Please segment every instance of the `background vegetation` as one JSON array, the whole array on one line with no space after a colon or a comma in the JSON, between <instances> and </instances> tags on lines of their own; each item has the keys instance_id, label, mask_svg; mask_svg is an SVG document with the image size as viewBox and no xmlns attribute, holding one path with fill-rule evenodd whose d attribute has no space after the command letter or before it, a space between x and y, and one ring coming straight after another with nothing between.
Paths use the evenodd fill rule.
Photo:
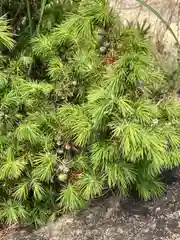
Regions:
<instances>
[{"instance_id":1,"label":"background vegetation","mask_svg":"<svg viewBox=\"0 0 180 240\"><path fill-rule=\"evenodd\" d=\"M7 224L18 223L39 225L66 211L73 211L84 207L90 199L103 195L107 190L112 190L122 194L136 193L142 198L146 200L152 197L158 197L162 192L164 187L161 178L162 169L170 169L179 165L179 128L180 106L177 94L179 90L177 79L178 70L173 75L165 73L154 56L151 47L151 43L147 34L150 27L145 24L131 25L124 27L106 0L58 1L30 1L1 1L0 36L1 50L0 97L0 220Z\"/></svg>"}]
</instances>

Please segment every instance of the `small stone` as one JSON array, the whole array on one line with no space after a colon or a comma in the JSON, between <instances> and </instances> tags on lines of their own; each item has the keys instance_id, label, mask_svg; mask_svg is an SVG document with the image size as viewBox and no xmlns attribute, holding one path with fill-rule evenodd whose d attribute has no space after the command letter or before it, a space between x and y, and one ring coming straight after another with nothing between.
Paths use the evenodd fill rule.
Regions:
<instances>
[{"instance_id":1,"label":"small stone","mask_svg":"<svg viewBox=\"0 0 180 240\"><path fill-rule=\"evenodd\" d=\"M151 229L155 229L156 227L156 223L155 223L151 225Z\"/></svg>"},{"instance_id":2,"label":"small stone","mask_svg":"<svg viewBox=\"0 0 180 240\"><path fill-rule=\"evenodd\" d=\"M77 235L83 234L83 233L82 229L77 229L76 232Z\"/></svg>"},{"instance_id":3,"label":"small stone","mask_svg":"<svg viewBox=\"0 0 180 240\"><path fill-rule=\"evenodd\" d=\"M118 228L117 230L119 234L123 234L124 232L125 231L121 228Z\"/></svg>"},{"instance_id":4,"label":"small stone","mask_svg":"<svg viewBox=\"0 0 180 240\"><path fill-rule=\"evenodd\" d=\"M101 46L100 49L100 53L105 53L107 48L105 46Z\"/></svg>"},{"instance_id":5,"label":"small stone","mask_svg":"<svg viewBox=\"0 0 180 240\"><path fill-rule=\"evenodd\" d=\"M159 120L156 118L157 119L153 119L153 123L154 125L158 124Z\"/></svg>"},{"instance_id":6,"label":"small stone","mask_svg":"<svg viewBox=\"0 0 180 240\"><path fill-rule=\"evenodd\" d=\"M91 213L87 215L87 219L90 220L94 218L94 215Z\"/></svg>"},{"instance_id":7,"label":"small stone","mask_svg":"<svg viewBox=\"0 0 180 240\"><path fill-rule=\"evenodd\" d=\"M101 28L99 29L98 30L98 34L101 35L106 35L106 33L105 29Z\"/></svg>"},{"instance_id":8,"label":"small stone","mask_svg":"<svg viewBox=\"0 0 180 240\"><path fill-rule=\"evenodd\" d=\"M59 154L63 154L64 150L63 152L63 149L57 149L57 153Z\"/></svg>"},{"instance_id":9,"label":"small stone","mask_svg":"<svg viewBox=\"0 0 180 240\"><path fill-rule=\"evenodd\" d=\"M112 208L108 208L107 213L106 211L105 217L106 219L110 218L113 214L114 213L114 209Z\"/></svg>"},{"instance_id":10,"label":"small stone","mask_svg":"<svg viewBox=\"0 0 180 240\"><path fill-rule=\"evenodd\" d=\"M57 141L56 144L59 146L62 144L61 141Z\"/></svg>"},{"instance_id":11,"label":"small stone","mask_svg":"<svg viewBox=\"0 0 180 240\"><path fill-rule=\"evenodd\" d=\"M142 86L142 81L140 80L138 80L138 87L141 88Z\"/></svg>"},{"instance_id":12,"label":"small stone","mask_svg":"<svg viewBox=\"0 0 180 240\"><path fill-rule=\"evenodd\" d=\"M172 202L176 202L176 199L173 195L172 198Z\"/></svg>"},{"instance_id":13,"label":"small stone","mask_svg":"<svg viewBox=\"0 0 180 240\"><path fill-rule=\"evenodd\" d=\"M69 144L65 144L64 147L66 150L70 150L71 149L71 145Z\"/></svg>"},{"instance_id":14,"label":"small stone","mask_svg":"<svg viewBox=\"0 0 180 240\"><path fill-rule=\"evenodd\" d=\"M66 181L68 177L69 176L65 173L62 173L58 175L58 179L62 182L66 182Z\"/></svg>"},{"instance_id":15,"label":"small stone","mask_svg":"<svg viewBox=\"0 0 180 240\"><path fill-rule=\"evenodd\" d=\"M158 207L157 209L156 207L155 213L161 212L160 211L160 207Z\"/></svg>"},{"instance_id":16,"label":"small stone","mask_svg":"<svg viewBox=\"0 0 180 240\"><path fill-rule=\"evenodd\" d=\"M47 4L46 7L46 8L50 8L51 6L51 4Z\"/></svg>"},{"instance_id":17,"label":"small stone","mask_svg":"<svg viewBox=\"0 0 180 240\"><path fill-rule=\"evenodd\" d=\"M110 43L106 41L105 43L104 41L104 47L108 48L110 45Z\"/></svg>"},{"instance_id":18,"label":"small stone","mask_svg":"<svg viewBox=\"0 0 180 240\"><path fill-rule=\"evenodd\" d=\"M147 228L143 230L144 233L148 233L149 231L149 229Z\"/></svg>"},{"instance_id":19,"label":"small stone","mask_svg":"<svg viewBox=\"0 0 180 240\"><path fill-rule=\"evenodd\" d=\"M77 81L73 81L72 83L75 87L77 85Z\"/></svg>"},{"instance_id":20,"label":"small stone","mask_svg":"<svg viewBox=\"0 0 180 240\"><path fill-rule=\"evenodd\" d=\"M63 166L62 165L61 170L63 173L68 173L69 172L69 168L65 166ZM59 168L60 168L60 167L59 166Z\"/></svg>"}]
</instances>

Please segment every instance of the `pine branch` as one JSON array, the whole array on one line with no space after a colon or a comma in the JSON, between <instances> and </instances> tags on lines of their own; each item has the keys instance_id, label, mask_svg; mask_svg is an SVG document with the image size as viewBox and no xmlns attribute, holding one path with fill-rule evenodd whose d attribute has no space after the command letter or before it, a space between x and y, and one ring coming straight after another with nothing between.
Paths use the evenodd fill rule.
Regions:
<instances>
[{"instance_id":1,"label":"pine branch","mask_svg":"<svg viewBox=\"0 0 180 240\"><path fill-rule=\"evenodd\" d=\"M13 197L18 200L27 200L29 193L30 188L30 184L29 179L22 179L22 182L18 183L16 187L14 188L13 193Z\"/></svg>"},{"instance_id":2,"label":"pine branch","mask_svg":"<svg viewBox=\"0 0 180 240\"><path fill-rule=\"evenodd\" d=\"M143 179L141 180L143 181L139 181L141 182L137 184L137 188L139 195L142 199L147 200L151 197L157 198L161 196L163 192L164 187L163 183L158 181L159 180L152 179L154 180L148 180L150 181Z\"/></svg>"},{"instance_id":3,"label":"pine branch","mask_svg":"<svg viewBox=\"0 0 180 240\"><path fill-rule=\"evenodd\" d=\"M39 179L35 178L33 178L31 182L31 188L33 191L33 195L35 199L36 200L38 201L43 199L43 197L45 194L46 193L44 187L43 189L42 183L40 183Z\"/></svg>"},{"instance_id":4,"label":"pine branch","mask_svg":"<svg viewBox=\"0 0 180 240\"><path fill-rule=\"evenodd\" d=\"M53 172L54 167L56 162L57 157L55 154L54 156L50 154L46 153L47 154L40 154L34 161L35 166L36 166L33 172L34 177L39 179L40 181L45 182L50 182L52 180Z\"/></svg>"},{"instance_id":5,"label":"pine branch","mask_svg":"<svg viewBox=\"0 0 180 240\"><path fill-rule=\"evenodd\" d=\"M98 175L98 176L91 172L92 173L86 174L85 174L75 183L75 187L77 187L82 194L82 197L87 200L88 200L94 197L99 196L102 194L103 187L105 180L105 176L101 175L103 176Z\"/></svg>"},{"instance_id":6,"label":"pine branch","mask_svg":"<svg viewBox=\"0 0 180 240\"><path fill-rule=\"evenodd\" d=\"M71 129L70 137L71 136L73 137L76 144L78 145L85 146L91 138L93 129L92 128L92 124L89 118L85 113L83 108L76 106L64 105L60 110L60 116L64 125L66 129ZM68 133L69 135L69 130Z\"/></svg>"},{"instance_id":7,"label":"pine branch","mask_svg":"<svg viewBox=\"0 0 180 240\"><path fill-rule=\"evenodd\" d=\"M0 75L0 89L2 90L3 89L7 86L8 82L8 77L6 73L1 72Z\"/></svg>"},{"instance_id":8,"label":"pine branch","mask_svg":"<svg viewBox=\"0 0 180 240\"><path fill-rule=\"evenodd\" d=\"M6 159L1 163L1 168L0 179L6 179L4 178L13 179L18 179L22 174L25 169L27 163L24 158L19 158L15 159L13 151L10 147L7 151Z\"/></svg>"},{"instance_id":9,"label":"pine branch","mask_svg":"<svg viewBox=\"0 0 180 240\"><path fill-rule=\"evenodd\" d=\"M108 184L110 188L113 187L117 186L121 190L123 194L127 194L128 192L128 187L134 183L136 179L136 173L134 168L133 165L126 163L122 161L119 161L119 163L109 163L106 167L106 172L108 180Z\"/></svg>"},{"instance_id":10,"label":"pine branch","mask_svg":"<svg viewBox=\"0 0 180 240\"><path fill-rule=\"evenodd\" d=\"M28 213L24 207L21 203L21 202L14 201L10 199L8 201L2 202L0 204L0 215L1 220L3 220L6 224L10 225L14 223L19 223L17 222L22 221L27 220L28 216Z\"/></svg>"},{"instance_id":11,"label":"pine branch","mask_svg":"<svg viewBox=\"0 0 180 240\"><path fill-rule=\"evenodd\" d=\"M146 101L142 100L144 101L139 101L135 102L134 106L135 110L134 115L135 113L135 118L137 118L141 124L152 124L153 120L153 119L157 119L158 118L158 114L157 107L149 101Z\"/></svg>"},{"instance_id":12,"label":"pine branch","mask_svg":"<svg viewBox=\"0 0 180 240\"><path fill-rule=\"evenodd\" d=\"M61 192L61 193L58 200L61 202L59 203L60 207L64 212L69 211L73 211L77 210L81 208L85 205L85 201L82 197L80 193L72 184L68 184Z\"/></svg>"},{"instance_id":13,"label":"pine branch","mask_svg":"<svg viewBox=\"0 0 180 240\"><path fill-rule=\"evenodd\" d=\"M92 145L92 150L91 156L92 160L92 166L94 170L103 170L107 167L109 163L117 161L120 157L121 159L121 154L118 148L118 144L116 142L108 141L103 141L101 142L97 142Z\"/></svg>"},{"instance_id":14,"label":"pine branch","mask_svg":"<svg viewBox=\"0 0 180 240\"><path fill-rule=\"evenodd\" d=\"M37 124L30 123L26 122L28 123L23 123L19 125L15 132L18 140L21 141L25 140L30 142L31 143L36 143L40 141L41 139L41 133L39 129Z\"/></svg>"},{"instance_id":15,"label":"pine branch","mask_svg":"<svg viewBox=\"0 0 180 240\"><path fill-rule=\"evenodd\" d=\"M53 43L51 37L47 35L48 36L42 35L40 35L40 36L32 38L31 42L32 46L33 53L38 56L42 57L47 60L47 56L49 59L49 57L54 56L53 49Z\"/></svg>"},{"instance_id":16,"label":"pine branch","mask_svg":"<svg viewBox=\"0 0 180 240\"><path fill-rule=\"evenodd\" d=\"M1 43L9 49L12 49L15 43L15 42L12 37L11 28L8 26L9 22L10 21L6 20L4 16L0 18L0 43Z\"/></svg>"}]
</instances>

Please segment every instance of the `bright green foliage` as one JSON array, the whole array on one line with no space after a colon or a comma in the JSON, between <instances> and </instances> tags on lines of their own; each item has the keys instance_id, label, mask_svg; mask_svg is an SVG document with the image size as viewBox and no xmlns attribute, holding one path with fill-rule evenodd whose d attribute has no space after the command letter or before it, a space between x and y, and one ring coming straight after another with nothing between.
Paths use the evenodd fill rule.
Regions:
<instances>
[{"instance_id":1,"label":"bright green foliage","mask_svg":"<svg viewBox=\"0 0 180 240\"><path fill-rule=\"evenodd\" d=\"M163 192L163 185L160 180L161 169L174 167L179 165L179 126L180 104L171 94L167 94L163 97L159 94L161 86L167 86L165 77L157 65L151 52L149 40L145 35L144 26L136 28L131 26L124 28L108 5L108 0L83 0L81 1L41 1L41 5L35 1L29 10L24 23L20 24L21 35L16 38L17 42L16 47L6 20L0 18L0 42L2 47L0 82L0 220L8 224L19 222L39 225L45 222L49 218L64 211L73 211L85 206L90 199L103 195L105 190L110 189L117 190L124 194L128 194L135 190L144 200L153 197L157 197ZM7 57L5 47L13 50ZM32 22L28 19L29 15L34 15ZM20 6L28 7L28 0L26 6L22 1ZM27 29L32 33L26 38ZM20 49L24 51L15 51Z\"/></svg>"},{"instance_id":2,"label":"bright green foliage","mask_svg":"<svg viewBox=\"0 0 180 240\"><path fill-rule=\"evenodd\" d=\"M151 197L157 197L163 192L163 184L160 180L160 176L162 169L171 168L179 165L178 157L180 140L178 131L179 127L180 106L178 100L169 94L161 99L155 94L161 86L165 85L165 79L162 72L157 66L150 49L149 40L138 29L128 28L122 28L112 24L112 20L109 16L107 25L102 21L101 26L105 25L110 43L110 49L106 56L110 55L114 52L115 63L106 63L100 66L101 76L99 81L90 85L88 89L87 100L80 105L67 104L59 109L59 114L65 125L68 138L83 149L82 154L86 155L88 159L84 168L82 178L73 184L75 190L77 187L83 192L81 196L90 198L94 196L101 195L103 190L107 185L111 188L118 188L121 192L126 194L135 190L142 198L146 200ZM86 30L82 27L82 29L76 37L82 39L86 34L90 40L90 27L85 24ZM91 178L93 175L98 177L87 180L89 173ZM96 189L91 189L91 183ZM88 50L88 45L83 47ZM76 26L74 26L75 32L77 31ZM87 186L82 184L88 182Z\"/></svg>"},{"instance_id":3,"label":"bright green foliage","mask_svg":"<svg viewBox=\"0 0 180 240\"><path fill-rule=\"evenodd\" d=\"M10 32L10 27L8 26L8 22L5 18L1 17L0 20L0 40L1 44L5 45L7 48L12 49L13 45L14 45L14 41L12 39L12 34Z\"/></svg>"}]
</instances>

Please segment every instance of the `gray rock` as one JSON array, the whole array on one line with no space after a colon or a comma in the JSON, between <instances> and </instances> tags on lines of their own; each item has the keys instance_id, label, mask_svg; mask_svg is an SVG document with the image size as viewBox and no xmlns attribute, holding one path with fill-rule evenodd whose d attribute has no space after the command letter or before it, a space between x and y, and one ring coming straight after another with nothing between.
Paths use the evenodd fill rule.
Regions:
<instances>
[{"instance_id":1,"label":"gray rock","mask_svg":"<svg viewBox=\"0 0 180 240\"><path fill-rule=\"evenodd\" d=\"M61 217L57 221L49 223L41 229L32 231L24 230L10 230L6 233L1 232L0 239L3 240L92 240L122 240L161 240L180 240L180 206L179 202L180 196L180 182L177 182L169 187L165 196L153 202L141 203L143 202L137 202L133 203L131 199L124 199L120 201L118 197L111 197L105 198L101 201L96 201L87 209L77 214L71 215L71 214ZM169 204L172 204L172 198L176 208L169 208ZM143 208L150 209L148 216ZM132 208L136 208L133 211Z\"/></svg>"}]
</instances>

